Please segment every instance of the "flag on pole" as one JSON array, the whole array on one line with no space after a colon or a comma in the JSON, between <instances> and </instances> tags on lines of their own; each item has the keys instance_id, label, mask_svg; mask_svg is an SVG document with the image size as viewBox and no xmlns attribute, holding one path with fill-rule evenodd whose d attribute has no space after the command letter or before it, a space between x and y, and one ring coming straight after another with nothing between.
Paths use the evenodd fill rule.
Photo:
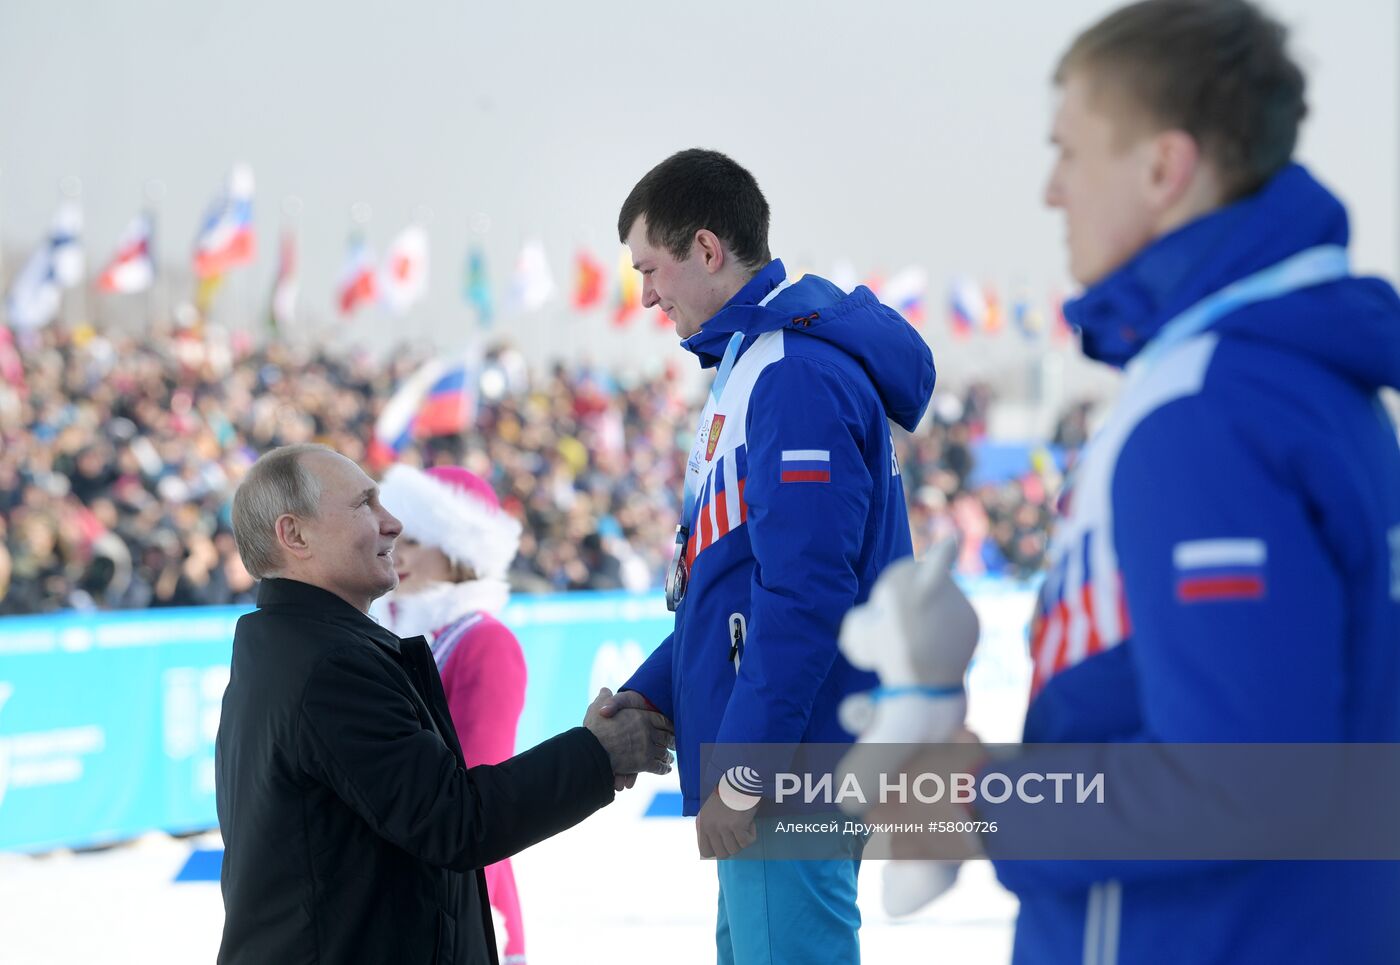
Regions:
<instances>
[{"instance_id":1,"label":"flag on pole","mask_svg":"<svg viewBox=\"0 0 1400 965\"><path fill-rule=\"evenodd\" d=\"M494 308L484 254L479 247L473 247L468 254L464 292L465 299L475 309L480 326L484 328L491 326L494 315Z\"/></svg>"},{"instance_id":2,"label":"flag on pole","mask_svg":"<svg viewBox=\"0 0 1400 965\"><path fill-rule=\"evenodd\" d=\"M216 274L197 279L194 297L195 307L201 319L207 317L214 298L221 289L227 276L223 274Z\"/></svg>"},{"instance_id":3,"label":"flag on pole","mask_svg":"<svg viewBox=\"0 0 1400 965\"><path fill-rule=\"evenodd\" d=\"M928 283L927 271L919 267L906 267L893 275L885 285L881 301L898 311L911 325L922 326L926 318L925 302Z\"/></svg>"},{"instance_id":4,"label":"flag on pole","mask_svg":"<svg viewBox=\"0 0 1400 965\"><path fill-rule=\"evenodd\" d=\"M20 329L37 329L50 323L57 314L61 303L62 291L79 283L83 277L84 261L81 246L82 210L75 200L66 200L60 204L54 217L48 238L33 254L13 280L8 294L7 305L11 326Z\"/></svg>"},{"instance_id":5,"label":"flag on pole","mask_svg":"<svg viewBox=\"0 0 1400 965\"><path fill-rule=\"evenodd\" d=\"M272 293L268 321L269 329L275 333L291 326L295 320L300 285L297 265L295 232L288 228L283 231L280 242L278 268Z\"/></svg>"},{"instance_id":6,"label":"flag on pole","mask_svg":"<svg viewBox=\"0 0 1400 965\"><path fill-rule=\"evenodd\" d=\"M982 326L983 331L988 334L996 334L1002 329L1004 322L1002 309L999 295L994 285L988 284L984 286L983 295L985 309Z\"/></svg>"},{"instance_id":7,"label":"flag on pole","mask_svg":"<svg viewBox=\"0 0 1400 965\"><path fill-rule=\"evenodd\" d=\"M963 277L954 281L950 294L949 306L951 327L953 334L959 337L966 337L975 329L981 326L985 317L986 309L983 293L971 279Z\"/></svg>"},{"instance_id":8,"label":"flag on pole","mask_svg":"<svg viewBox=\"0 0 1400 965\"><path fill-rule=\"evenodd\" d=\"M50 247L54 277L62 288L67 289L78 286L83 281L86 265L81 240L83 221L82 208L76 200L69 200L60 204L55 216L50 237Z\"/></svg>"},{"instance_id":9,"label":"flag on pole","mask_svg":"<svg viewBox=\"0 0 1400 965\"><path fill-rule=\"evenodd\" d=\"M628 324L632 315L641 308L641 286L638 273L633 266L629 248L623 247L619 256L617 296L614 311L613 321L616 326L622 327Z\"/></svg>"},{"instance_id":10,"label":"flag on pole","mask_svg":"<svg viewBox=\"0 0 1400 965\"><path fill-rule=\"evenodd\" d=\"M543 244L535 239L525 243L518 258L511 283L510 300L513 308L518 311L530 312L540 310L554 295L555 285Z\"/></svg>"},{"instance_id":11,"label":"flag on pole","mask_svg":"<svg viewBox=\"0 0 1400 965\"><path fill-rule=\"evenodd\" d=\"M418 408L414 426L415 437L420 438L461 434L474 422L476 405L475 370L466 357L448 363L429 387Z\"/></svg>"},{"instance_id":12,"label":"flag on pole","mask_svg":"<svg viewBox=\"0 0 1400 965\"><path fill-rule=\"evenodd\" d=\"M578 249L575 258L575 283L572 302L575 309L582 311L592 308L601 301L603 292L604 268L588 250Z\"/></svg>"},{"instance_id":13,"label":"flag on pole","mask_svg":"<svg viewBox=\"0 0 1400 965\"><path fill-rule=\"evenodd\" d=\"M429 262L429 246L426 231L421 225L411 225L400 233L390 245L380 277L379 286L382 300L395 315L402 315L425 295L427 289Z\"/></svg>"},{"instance_id":14,"label":"flag on pole","mask_svg":"<svg viewBox=\"0 0 1400 965\"><path fill-rule=\"evenodd\" d=\"M1023 288L1018 288L1013 298L1011 309L1012 323L1027 341L1035 339L1043 328L1044 320L1041 311L1031 304L1027 291Z\"/></svg>"},{"instance_id":15,"label":"flag on pole","mask_svg":"<svg viewBox=\"0 0 1400 965\"><path fill-rule=\"evenodd\" d=\"M254 182L252 170L247 164L234 164L222 194L211 204L195 243L194 268L197 278L204 279L223 274L234 267L251 261L256 250L252 222L252 207L254 195Z\"/></svg>"},{"instance_id":16,"label":"flag on pole","mask_svg":"<svg viewBox=\"0 0 1400 965\"><path fill-rule=\"evenodd\" d=\"M373 464L381 467L394 462L413 439L439 435L459 434L471 425L475 417L476 397L474 360L466 355L452 359L433 358L425 363L404 381L385 405L376 421L368 457Z\"/></svg>"},{"instance_id":17,"label":"flag on pole","mask_svg":"<svg viewBox=\"0 0 1400 965\"><path fill-rule=\"evenodd\" d=\"M153 282L155 271L153 248L153 221L147 213L141 213L134 217L119 240L116 252L98 279L98 288L103 291L118 293L135 293L147 290Z\"/></svg>"},{"instance_id":18,"label":"flag on pole","mask_svg":"<svg viewBox=\"0 0 1400 965\"><path fill-rule=\"evenodd\" d=\"M337 304L342 315L349 316L363 304L374 301L377 296L377 286L374 256L363 234L356 230L351 234L348 244L347 255L337 289Z\"/></svg>"}]
</instances>

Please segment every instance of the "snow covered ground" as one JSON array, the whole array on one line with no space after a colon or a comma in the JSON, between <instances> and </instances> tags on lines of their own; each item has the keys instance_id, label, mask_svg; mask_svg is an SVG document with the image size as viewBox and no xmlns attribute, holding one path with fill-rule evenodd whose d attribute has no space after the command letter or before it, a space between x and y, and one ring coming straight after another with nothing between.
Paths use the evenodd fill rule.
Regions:
<instances>
[{"instance_id":1,"label":"snow covered ground","mask_svg":"<svg viewBox=\"0 0 1400 965\"><path fill-rule=\"evenodd\" d=\"M691 819L641 817L654 793L670 783L655 779L628 792L587 822L521 855L515 860L526 920L529 960L536 965L582 965L664 961L678 965L714 962L713 928L717 890L714 864L697 859ZM56 852L42 857L0 853L0 961L8 965L185 965L215 961L223 911L217 881L175 882L194 848L219 848L218 833L181 841L156 833L122 846L91 853ZM894 922L880 909L882 862L866 862L861 872L863 962L995 963L1008 961L1015 900L997 885L987 862L966 865L955 889L914 917Z\"/></svg>"}]
</instances>

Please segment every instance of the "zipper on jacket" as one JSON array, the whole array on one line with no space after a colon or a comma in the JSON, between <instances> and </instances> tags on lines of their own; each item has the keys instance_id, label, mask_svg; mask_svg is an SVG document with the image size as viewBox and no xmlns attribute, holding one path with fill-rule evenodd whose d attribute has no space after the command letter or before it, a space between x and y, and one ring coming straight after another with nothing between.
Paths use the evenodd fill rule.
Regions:
<instances>
[{"instance_id":1,"label":"zipper on jacket","mask_svg":"<svg viewBox=\"0 0 1400 965\"><path fill-rule=\"evenodd\" d=\"M735 669L736 674L738 673L743 653L742 653L746 638L746 621L742 613L736 612L729 616L730 644L729 658Z\"/></svg>"}]
</instances>

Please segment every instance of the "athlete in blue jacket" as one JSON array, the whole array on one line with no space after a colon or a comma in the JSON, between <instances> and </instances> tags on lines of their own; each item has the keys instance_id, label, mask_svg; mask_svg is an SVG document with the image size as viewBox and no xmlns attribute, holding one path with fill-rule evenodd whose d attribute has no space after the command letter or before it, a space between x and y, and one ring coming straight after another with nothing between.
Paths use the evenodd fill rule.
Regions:
<instances>
[{"instance_id":1,"label":"athlete in blue jacket","mask_svg":"<svg viewBox=\"0 0 1400 965\"><path fill-rule=\"evenodd\" d=\"M1126 369L1121 395L1070 477L1032 636L1034 676L1025 732L1027 742L1400 742L1400 448L1377 391L1400 385L1400 302L1390 284L1350 274L1347 264L1348 221L1341 203L1290 158L1303 110L1303 76L1283 51L1283 30L1248 3L1151 0L1114 13L1076 39L1056 74L1063 93L1052 134L1059 151L1046 200L1065 212L1072 272L1087 290L1064 308L1090 357ZM1021 898L1014 961L1029 963L1362 963L1395 961L1400 954L1400 868L1389 862L1162 862L1016 861L1014 836L984 836L1001 881ZM1144 812L1111 807L1098 831L1131 836ZM978 809L1014 830L1016 803Z\"/></svg>"},{"instance_id":2,"label":"athlete in blue jacket","mask_svg":"<svg viewBox=\"0 0 1400 965\"><path fill-rule=\"evenodd\" d=\"M717 152L690 149L668 159L642 178L622 208L618 229L643 277L645 305L661 305L700 364L718 369L688 460L683 514L669 593L676 612L675 629L622 688L619 704L648 702L674 721L685 815L696 815L701 856L726 858L754 840L754 811L730 809L715 793L720 773L701 773L701 744L850 742L837 720L837 705L848 694L875 686L874 675L854 669L837 650L837 632L846 611L864 599L884 566L912 552L903 488L888 422L913 430L930 399L935 373L928 345L907 322L862 287L850 294L813 275L795 279L767 252L768 205L750 173ZM720 861L719 958L723 963L858 961L854 861Z\"/></svg>"}]
</instances>

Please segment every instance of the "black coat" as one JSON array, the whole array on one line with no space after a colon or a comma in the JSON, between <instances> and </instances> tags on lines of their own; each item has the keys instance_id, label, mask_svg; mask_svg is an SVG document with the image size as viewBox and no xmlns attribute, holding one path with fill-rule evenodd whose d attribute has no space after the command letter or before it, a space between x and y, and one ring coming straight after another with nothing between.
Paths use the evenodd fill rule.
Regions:
<instances>
[{"instance_id":1,"label":"black coat","mask_svg":"<svg viewBox=\"0 0 1400 965\"><path fill-rule=\"evenodd\" d=\"M262 582L256 612L239 619L216 747L216 805L226 848L221 878L226 916L219 962L234 965L305 963L496 963L497 954L482 868L581 821L614 798L610 759L595 737L582 727L567 732L499 765L466 769L431 652L422 636L402 640L326 590L286 579Z\"/></svg>"}]
</instances>

